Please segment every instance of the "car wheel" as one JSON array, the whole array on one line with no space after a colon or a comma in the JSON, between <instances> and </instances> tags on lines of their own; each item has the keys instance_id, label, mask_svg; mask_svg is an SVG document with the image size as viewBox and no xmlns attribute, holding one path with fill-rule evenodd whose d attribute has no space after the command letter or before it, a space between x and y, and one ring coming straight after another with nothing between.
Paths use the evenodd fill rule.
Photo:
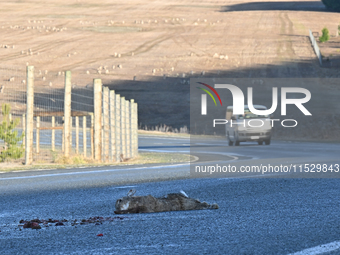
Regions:
<instances>
[{"instance_id":1,"label":"car wheel","mask_svg":"<svg viewBox=\"0 0 340 255\"><path fill-rule=\"evenodd\" d=\"M239 146L240 145L240 141L238 139L238 134L236 133L234 133L234 138L235 146Z\"/></svg>"},{"instance_id":2,"label":"car wheel","mask_svg":"<svg viewBox=\"0 0 340 255\"><path fill-rule=\"evenodd\" d=\"M268 140L265 140L265 145L270 145L271 140L270 139L266 139Z\"/></svg>"},{"instance_id":3,"label":"car wheel","mask_svg":"<svg viewBox=\"0 0 340 255\"><path fill-rule=\"evenodd\" d=\"M229 132L227 135L228 143L229 146L233 146L234 143L233 142L230 138L229 136Z\"/></svg>"},{"instance_id":4,"label":"car wheel","mask_svg":"<svg viewBox=\"0 0 340 255\"><path fill-rule=\"evenodd\" d=\"M263 141L258 141L258 145L263 145Z\"/></svg>"}]
</instances>

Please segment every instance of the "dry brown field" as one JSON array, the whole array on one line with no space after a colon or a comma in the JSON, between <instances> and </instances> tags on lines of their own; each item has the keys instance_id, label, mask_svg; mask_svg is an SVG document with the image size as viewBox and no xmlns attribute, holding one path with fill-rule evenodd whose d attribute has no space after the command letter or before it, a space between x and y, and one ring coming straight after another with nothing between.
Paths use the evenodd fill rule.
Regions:
<instances>
[{"instance_id":1,"label":"dry brown field","mask_svg":"<svg viewBox=\"0 0 340 255\"><path fill-rule=\"evenodd\" d=\"M262 77L267 78L340 77L338 62L340 43L336 35L340 18L340 14L327 11L319 0L281 1L199 0L115 1L74 0L24 1L0 1L0 67L25 68L26 65L34 65L37 73L36 89L52 87L58 89L63 88L63 80L57 73L71 69L74 88L89 86L94 78L103 78L103 83L129 99L134 98L139 104L139 119L141 125L154 126L160 124L164 124L178 128L189 124L189 77ZM335 64L320 68L308 37L309 29L320 34L323 27L328 27L332 36L330 43L321 45L322 52ZM2 73L0 82L5 82L11 75L9 71ZM339 87L332 87L330 93L339 95ZM12 86L15 91L16 83L8 83L6 89ZM48 75L42 79L47 69Z\"/></svg>"}]
</instances>

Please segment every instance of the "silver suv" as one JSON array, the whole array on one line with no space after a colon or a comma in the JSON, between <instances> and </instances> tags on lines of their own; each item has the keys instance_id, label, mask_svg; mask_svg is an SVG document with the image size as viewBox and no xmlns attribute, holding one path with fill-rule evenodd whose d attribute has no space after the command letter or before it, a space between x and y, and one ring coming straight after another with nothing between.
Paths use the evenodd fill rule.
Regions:
<instances>
[{"instance_id":1,"label":"silver suv","mask_svg":"<svg viewBox=\"0 0 340 255\"><path fill-rule=\"evenodd\" d=\"M269 145L271 140L271 134L272 128L270 118L272 117L268 115L258 115L251 113L247 105L244 105L244 115L233 115L233 106L227 106L226 119L228 122L226 125L226 138L227 136L229 146L239 146L240 142L253 141L258 142L259 146L260 145L264 144ZM260 110L266 110L267 108L261 105L254 105L254 108Z\"/></svg>"}]
</instances>

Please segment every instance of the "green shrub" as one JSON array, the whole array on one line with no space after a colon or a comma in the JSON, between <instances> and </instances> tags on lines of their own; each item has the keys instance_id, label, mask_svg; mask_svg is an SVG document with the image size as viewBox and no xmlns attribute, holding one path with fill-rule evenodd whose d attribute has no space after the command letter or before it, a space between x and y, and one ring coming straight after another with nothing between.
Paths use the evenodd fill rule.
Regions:
<instances>
[{"instance_id":1,"label":"green shrub","mask_svg":"<svg viewBox=\"0 0 340 255\"><path fill-rule=\"evenodd\" d=\"M340 1L338 0L322 0L323 4L328 8L335 11L340 11Z\"/></svg>"},{"instance_id":2,"label":"green shrub","mask_svg":"<svg viewBox=\"0 0 340 255\"><path fill-rule=\"evenodd\" d=\"M19 123L19 119L11 120L9 118L10 111L11 109L9 104L3 104L2 106L2 110L3 120L1 124L0 122L0 140L4 140L4 145L3 149L0 153L0 162L4 162L7 158L15 159L19 159L23 156L24 150L23 145L18 145L18 142L23 140L24 134L18 135L18 133L15 129L15 128Z\"/></svg>"},{"instance_id":3,"label":"green shrub","mask_svg":"<svg viewBox=\"0 0 340 255\"><path fill-rule=\"evenodd\" d=\"M329 30L326 28L325 27L322 31L322 35L323 36L319 37L320 42L325 42L329 40L330 39Z\"/></svg>"}]
</instances>

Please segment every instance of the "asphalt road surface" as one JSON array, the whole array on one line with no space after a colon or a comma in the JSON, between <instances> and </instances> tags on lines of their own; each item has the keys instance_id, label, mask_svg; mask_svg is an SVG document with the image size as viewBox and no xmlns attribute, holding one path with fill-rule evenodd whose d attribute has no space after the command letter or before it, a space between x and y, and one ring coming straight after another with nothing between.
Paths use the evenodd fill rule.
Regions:
<instances>
[{"instance_id":1,"label":"asphalt road surface","mask_svg":"<svg viewBox=\"0 0 340 255\"><path fill-rule=\"evenodd\" d=\"M340 186L334 172L331 178L292 178L292 173L281 173L264 179L262 174L247 173L246 178L225 175L202 179L198 174L191 179L189 163L180 164L90 168L55 170L45 170L5 173L0 173L0 254L7 254L215 254L287 254L301 252L296 254L340 254L339 202ZM197 161L193 165L225 164L248 165L272 162L289 164L302 162L336 164L340 148L340 144L328 143L289 142L274 141L270 146L245 143L238 147L228 147L225 140L221 139L208 141L204 139L190 143L189 139L140 136L139 151L161 151L191 153L197 156ZM116 217L114 210L115 201L126 194L132 188L137 190L136 195L152 195L159 196L183 190L191 197L219 205L219 210L206 210L123 215L98 225L93 223L72 226L71 221L86 219L93 216ZM18 226L21 219L31 220L36 218L43 219L68 219L63 226L57 226L53 223L48 227L43 226L40 230L24 229ZM313 177L328 177L320 174ZM309 177L306 173L303 177Z\"/></svg>"}]
</instances>

